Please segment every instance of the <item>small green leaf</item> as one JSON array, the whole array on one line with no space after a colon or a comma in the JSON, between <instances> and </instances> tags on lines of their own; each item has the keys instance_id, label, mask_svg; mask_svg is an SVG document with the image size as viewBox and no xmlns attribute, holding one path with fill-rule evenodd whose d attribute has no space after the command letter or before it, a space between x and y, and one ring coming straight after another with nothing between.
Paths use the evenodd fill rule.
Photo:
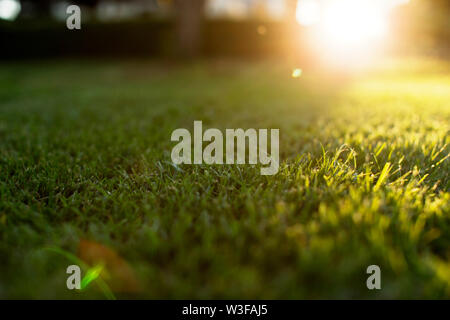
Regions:
<instances>
[{"instance_id":1,"label":"small green leaf","mask_svg":"<svg viewBox=\"0 0 450 320\"><path fill-rule=\"evenodd\" d=\"M388 162L387 162L384 167L376 184L374 188L375 193L381 186L388 177L391 169L392 168L390 163Z\"/></svg>"},{"instance_id":2,"label":"small green leaf","mask_svg":"<svg viewBox=\"0 0 450 320\"><path fill-rule=\"evenodd\" d=\"M88 269L88 270L85 277L82 279L81 284L81 290L83 290L93 281L97 279L100 275L103 269L103 265L98 265Z\"/></svg>"}]
</instances>

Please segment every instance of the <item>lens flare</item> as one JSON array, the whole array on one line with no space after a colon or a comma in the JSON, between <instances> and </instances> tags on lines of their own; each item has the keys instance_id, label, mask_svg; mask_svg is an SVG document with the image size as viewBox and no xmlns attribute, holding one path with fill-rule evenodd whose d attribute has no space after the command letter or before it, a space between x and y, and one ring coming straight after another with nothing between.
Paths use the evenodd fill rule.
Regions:
<instances>
[{"instance_id":1,"label":"lens flare","mask_svg":"<svg viewBox=\"0 0 450 320\"><path fill-rule=\"evenodd\" d=\"M299 78L302 74L302 69L298 68L295 68L292 73L292 78Z\"/></svg>"}]
</instances>

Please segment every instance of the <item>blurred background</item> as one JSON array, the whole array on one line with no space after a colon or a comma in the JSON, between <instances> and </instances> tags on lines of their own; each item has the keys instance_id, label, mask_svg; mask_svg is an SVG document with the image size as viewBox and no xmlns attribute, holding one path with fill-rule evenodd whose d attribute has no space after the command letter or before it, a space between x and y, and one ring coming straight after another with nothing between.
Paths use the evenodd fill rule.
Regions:
<instances>
[{"instance_id":1,"label":"blurred background","mask_svg":"<svg viewBox=\"0 0 450 320\"><path fill-rule=\"evenodd\" d=\"M2 45L0 55L4 59L67 57L222 57L293 57L307 61L350 59L377 54L425 54L447 57L449 53L450 33L450 0L234 0L84 0L72 1L50 0L0 0L0 36ZM82 30L70 31L66 28L67 8L71 4L80 5Z\"/></svg>"}]
</instances>

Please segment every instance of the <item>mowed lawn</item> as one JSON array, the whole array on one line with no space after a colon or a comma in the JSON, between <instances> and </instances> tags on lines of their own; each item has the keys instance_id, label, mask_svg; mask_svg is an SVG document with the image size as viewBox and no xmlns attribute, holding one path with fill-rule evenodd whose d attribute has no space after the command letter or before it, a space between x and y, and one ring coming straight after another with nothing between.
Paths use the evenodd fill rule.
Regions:
<instances>
[{"instance_id":1,"label":"mowed lawn","mask_svg":"<svg viewBox=\"0 0 450 320\"><path fill-rule=\"evenodd\" d=\"M376 69L347 76L305 69L299 78L291 78L293 66L287 63L214 61L183 65L155 62L81 61L2 63L0 70L0 298L108 298L97 279L80 293L66 289L66 267L71 264L70 253L90 265L103 267L101 276L117 298L355 298L450 298L450 158L450 63L432 60L405 60L381 64ZM172 165L170 154L175 143L170 141L171 132L179 127L193 130L193 120L203 120L203 128L280 128L280 165L278 175L261 176L258 166L242 165ZM382 290L366 289L366 267L380 265Z\"/></svg>"}]
</instances>

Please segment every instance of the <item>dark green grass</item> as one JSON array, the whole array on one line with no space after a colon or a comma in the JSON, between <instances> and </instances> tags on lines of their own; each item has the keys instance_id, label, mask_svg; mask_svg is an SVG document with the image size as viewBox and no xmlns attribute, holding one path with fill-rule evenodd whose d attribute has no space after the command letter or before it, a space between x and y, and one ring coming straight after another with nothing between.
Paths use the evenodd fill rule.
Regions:
<instances>
[{"instance_id":1,"label":"dark green grass","mask_svg":"<svg viewBox=\"0 0 450 320\"><path fill-rule=\"evenodd\" d=\"M450 298L450 251L449 182L450 64L436 61L408 61L387 65L372 72L350 77L326 77L319 72L305 71L301 78L291 79L292 65L269 63L208 62L184 67L150 63L77 62L4 64L0 68L0 298L104 298L104 294L93 286L78 294L65 289L66 268L71 262L42 248L53 246L76 254L80 239L89 239L112 249L131 265L142 290L133 294L115 294L124 298ZM258 168L250 166L173 166L170 159L172 130L182 127L192 130L193 120L203 120L204 127L231 128L280 128L281 169L276 176L261 176ZM366 287L366 267L372 264L380 265L382 273L382 291L369 291Z\"/></svg>"}]
</instances>

